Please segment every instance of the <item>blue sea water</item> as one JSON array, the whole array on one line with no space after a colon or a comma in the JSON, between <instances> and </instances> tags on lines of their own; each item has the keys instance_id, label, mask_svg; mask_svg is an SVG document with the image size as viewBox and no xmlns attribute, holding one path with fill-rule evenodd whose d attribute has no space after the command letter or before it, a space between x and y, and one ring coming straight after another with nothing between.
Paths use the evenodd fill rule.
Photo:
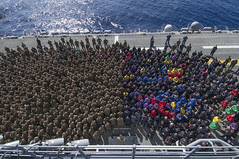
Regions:
<instances>
[{"instance_id":1,"label":"blue sea water","mask_svg":"<svg viewBox=\"0 0 239 159\"><path fill-rule=\"evenodd\" d=\"M50 32L63 32L68 31L73 32L85 29L94 30L111 30L115 32L127 32L131 30L139 30L137 29L152 31L160 30L164 26L167 24L171 24L175 26L179 29L186 26L196 20L206 26L211 26L209 27L219 26L223 27L226 26L230 29L239 28L239 0L168 0L85 0L0 0L0 14L6 15L4 19L0 20L0 35L33 35L40 30L46 30Z\"/></svg>"}]
</instances>

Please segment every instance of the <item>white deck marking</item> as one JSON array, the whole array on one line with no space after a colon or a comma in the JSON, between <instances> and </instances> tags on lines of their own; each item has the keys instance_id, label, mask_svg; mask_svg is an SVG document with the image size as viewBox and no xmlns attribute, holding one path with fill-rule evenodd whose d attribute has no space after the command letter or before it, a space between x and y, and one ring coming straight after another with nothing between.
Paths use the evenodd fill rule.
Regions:
<instances>
[{"instance_id":1,"label":"white deck marking","mask_svg":"<svg viewBox=\"0 0 239 159\"><path fill-rule=\"evenodd\" d=\"M224 55L228 54L232 56L233 55L239 55L239 52L234 52L230 51L226 52L220 52L222 51L218 52L220 51L216 51L215 55Z\"/></svg>"},{"instance_id":2,"label":"white deck marking","mask_svg":"<svg viewBox=\"0 0 239 159\"><path fill-rule=\"evenodd\" d=\"M118 42L119 40L119 36L117 36L119 35L115 36L114 43Z\"/></svg>"},{"instance_id":3,"label":"white deck marking","mask_svg":"<svg viewBox=\"0 0 239 159\"><path fill-rule=\"evenodd\" d=\"M163 50L165 48L163 47L156 47L156 49ZM147 47L148 48L145 47L146 50L150 49ZM144 47L141 47L142 50Z\"/></svg>"},{"instance_id":4,"label":"white deck marking","mask_svg":"<svg viewBox=\"0 0 239 159\"><path fill-rule=\"evenodd\" d=\"M239 45L229 45L225 46L217 46L218 49L226 49L239 48ZM211 49L215 46L202 46L204 50L205 49Z\"/></svg>"}]
</instances>

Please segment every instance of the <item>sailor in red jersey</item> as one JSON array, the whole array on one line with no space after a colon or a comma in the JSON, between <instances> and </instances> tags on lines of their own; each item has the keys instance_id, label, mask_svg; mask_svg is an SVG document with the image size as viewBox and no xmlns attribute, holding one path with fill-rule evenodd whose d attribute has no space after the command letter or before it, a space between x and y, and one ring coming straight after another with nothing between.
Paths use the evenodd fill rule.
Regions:
<instances>
[{"instance_id":1,"label":"sailor in red jersey","mask_svg":"<svg viewBox=\"0 0 239 159\"><path fill-rule=\"evenodd\" d=\"M227 107L228 104L226 100L223 100L221 103L222 107L225 107L223 108Z\"/></svg>"},{"instance_id":2,"label":"sailor in red jersey","mask_svg":"<svg viewBox=\"0 0 239 159\"><path fill-rule=\"evenodd\" d=\"M234 115L227 115L227 120L231 122L234 120Z\"/></svg>"},{"instance_id":3,"label":"sailor in red jersey","mask_svg":"<svg viewBox=\"0 0 239 159\"><path fill-rule=\"evenodd\" d=\"M156 104L157 102L156 98L152 98L151 101L152 104Z\"/></svg>"},{"instance_id":4,"label":"sailor in red jersey","mask_svg":"<svg viewBox=\"0 0 239 159\"><path fill-rule=\"evenodd\" d=\"M153 119L156 115L157 114L155 110L152 110L151 113L151 117L153 117Z\"/></svg>"},{"instance_id":5,"label":"sailor in red jersey","mask_svg":"<svg viewBox=\"0 0 239 159\"><path fill-rule=\"evenodd\" d=\"M165 102L161 100L159 103L159 105L164 107L165 106Z\"/></svg>"},{"instance_id":6,"label":"sailor in red jersey","mask_svg":"<svg viewBox=\"0 0 239 159\"><path fill-rule=\"evenodd\" d=\"M165 110L164 106L162 104L161 107L160 105L158 109L159 113L163 114Z\"/></svg>"},{"instance_id":7,"label":"sailor in red jersey","mask_svg":"<svg viewBox=\"0 0 239 159\"><path fill-rule=\"evenodd\" d=\"M232 90L232 94L236 96L237 94L238 96L238 90L234 89Z\"/></svg>"}]
</instances>

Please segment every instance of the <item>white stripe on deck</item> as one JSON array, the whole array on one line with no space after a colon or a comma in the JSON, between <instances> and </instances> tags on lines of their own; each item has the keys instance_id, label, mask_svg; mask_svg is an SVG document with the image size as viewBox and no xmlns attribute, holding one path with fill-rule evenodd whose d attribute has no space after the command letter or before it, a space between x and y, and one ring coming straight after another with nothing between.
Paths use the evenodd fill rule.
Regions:
<instances>
[{"instance_id":1,"label":"white stripe on deck","mask_svg":"<svg viewBox=\"0 0 239 159\"><path fill-rule=\"evenodd\" d=\"M157 49L162 50L165 48L163 47L156 47L156 51ZM150 49L147 47L148 48L145 47L146 50ZM142 50L144 47L141 47Z\"/></svg>"},{"instance_id":2,"label":"white stripe on deck","mask_svg":"<svg viewBox=\"0 0 239 159\"><path fill-rule=\"evenodd\" d=\"M239 48L239 45L229 45L225 46L217 46L218 49L228 49ZM202 46L204 50L205 49L211 49L215 46Z\"/></svg>"},{"instance_id":3,"label":"white stripe on deck","mask_svg":"<svg viewBox=\"0 0 239 159\"><path fill-rule=\"evenodd\" d=\"M232 52L231 50L226 52L216 51L215 55L224 55L229 56L227 55L236 56L237 58L238 52Z\"/></svg>"},{"instance_id":4,"label":"white stripe on deck","mask_svg":"<svg viewBox=\"0 0 239 159\"><path fill-rule=\"evenodd\" d=\"M115 36L114 43L118 42L119 40L119 36L117 36L119 35Z\"/></svg>"}]
</instances>

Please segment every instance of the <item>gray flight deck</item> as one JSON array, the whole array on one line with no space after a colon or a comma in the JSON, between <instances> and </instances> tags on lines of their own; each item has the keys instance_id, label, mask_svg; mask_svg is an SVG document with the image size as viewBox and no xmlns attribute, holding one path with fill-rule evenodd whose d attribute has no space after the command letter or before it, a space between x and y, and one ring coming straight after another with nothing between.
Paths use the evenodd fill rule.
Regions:
<instances>
[{"instance_id":1,"label":"gray flight deck","mask_svg":"<svg viewBox=\"0 0 239 159\"><path fill-rule=\"evenodd\" d=\"M182 42L183 37L187 35L188 39L185 46L192 44L192 50L191 52L195 50L200 51L202 50L204 54L209 54L213 46L218 45L218 48L214 56L221 60L225 60L229 55L233 59L239 59L239 33L233 33L228 31L227 33L214 33L210 32L197 34L182 34L178 33L172 34L170 44L173 45L180 38ZM158 48L163 49L168 33L146 33L116 34L100 34L78 35L67 35L66 40L70 37L79 41L82 40L85 42L85 38L87 35L91 42L91 37L95 37L100 36L102 39L107 38L110 44L114 43L118 41L122 43L126 40L130 47L136 46L137 47L142 47L148 48L152 34L154 37L154 46ZM119 129L114 129L113 133L117 136L122 133L126 136L137 136L137 142L131 144L150 145L163 145L162 139L157 131L156 135L151 140L147 138L148 129L141 127L127 127ZM0 40L0 52L5 52L4 47L6 46L12 49L16 49L17 46L21 46L22 42L26 44L29 48L36 47L37 43L35 37L19 37L16 39L11 39L7 37L2 37ZM54 41L60 40L61 36L49 36L45 37L40 37L42 45L48 46L48 40ZM109 144L108 139L112 134L106 134L106 135L99 144ZM213 132L213 135L218 137L223 134L217 130ZM238 65L234 69L238 69Z\"/></svg>"},{"instance_id":2,"label":"gray flight deck","mask_svg":"<svg viewBox=\"0 0 239 159\"><path fill-rule=\"evenodd\" d=\"M183 34L177 33L172 35L170 43L172 45L179 39L181 39L187 35L188 39L185 46L192 44L192 51L196 50L201 51L202 50L204 54L208 54L211 50L211 47L217 45L219 46L214 56L221 60L225 60L229 56L234 59L239 57L239 33L234 33L230 32L226 33L215 33L209 32L207 33L193 34ZM144 47L148 48L149 46L151 36L153 35L155 43L154 44L156 47L163 48L168 33L161 33L158 32L154 33L141 34L139 33L123 34L107 34L109 35L104 34L78 35L66 35L73 38L71 39L84 40L85 36L89 36L90 41L90 35L95 37L99 36L102 38L107 38L110 45L116 41L122 42L123 43L125 39L131 47L133 46L140 47ZM15 48L23 42L29 47L36 47L37 43L35 37L21 37L17 39L0 38L0 51L3 52L5 51L4 48L6 46L10 48ZM47 38L40 38L42 45L48 46L47 41L49 40L53 41L56 40L60 40L60 36L51 37L53 36L47 36Z\"/></svg>"}]
</instances>

